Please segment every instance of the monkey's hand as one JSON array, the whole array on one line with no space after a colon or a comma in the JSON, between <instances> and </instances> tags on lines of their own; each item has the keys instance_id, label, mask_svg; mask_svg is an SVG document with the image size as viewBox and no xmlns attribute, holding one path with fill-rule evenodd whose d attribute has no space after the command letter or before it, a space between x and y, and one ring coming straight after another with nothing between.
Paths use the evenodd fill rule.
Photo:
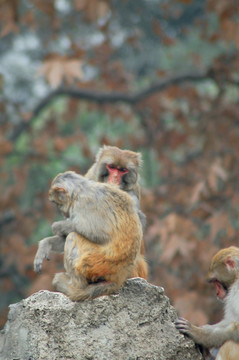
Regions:
<instances>
[{"instance_id":1,"label":"monkey's hand","mask_svg":"<svg viewBox=\"0 0 239 360\"><path fill-rule=\"evenodd\" d=\"M40 273L42 269L43 260L45 259L50 260L50 254L51 252L62 253L64 250L65 238L57 235L42 239L39 243L38 249L34 260L34 271Z\"/></svg>"},{"instance_id":2,"label":"monkey's hand","mask_svg":"<svg viewBox=\"0 0 239 360\"><path fill-rule=\"evenodd\" d=\"M69 219L65 220L59 221L53 223L52 226L52 230L55 235L63 236L67 236L70 232L75 231L75 227L71 220Z\"/></svg>"},{"instance_id":3,"label":"monkey's hand","mask_svg":"<svg viewBox=\"0 0 239 360\"><path fill-rule=\"evenodd\" d=\"M176 328L182 333L187 335L190 337L197 343L204 345L205 341L204 339L207 334L207 330L202 328L203 327L198 327L193 325L187 320L183 318L179 317L175 323Z\"/></svg>"},{"instance_id":4,"label":"monkey's hand","mask_svg":"<svg viewBox=\"0 0 239 360\"><path fill-rule=\"evenodd\" d=\"M34 260L34 271L38 273L40 273L42 269L42 264L44 259L50 259L51 245L49 239L51 238L43 238L39 243L38 249Z\"/></svg>"},{"instance_id":5,"label":"monkey's hand","mask_svg":"<svg viewBox=\"0 0 239 360\"><path fill-rule=\"evenodd\" d=\"M175 323L176 328L181 332L181 333L186 334L190 336L192 330L192 326L190 322L189 321L185 319L180 317L180 319L179 317Z\"/></svg>"},{"instance_id":6,"label":"monkey's hand","mask_svg":"<svg viewBox=\"0 0 239 360\"><path fill-rule=\"evenodd\" d=\"M233 323L228 325L223 322L213 325L206 325L199 327L193 325L187 320L183 318L178 318L175 324L176 328L182 333L187 335L193 339L196 343L200 344L209 349L214 348L219 348L225 341L232 340L236 341L239 340L239 333L235 331L238 323Z\"/></svg>"}]
</instances>

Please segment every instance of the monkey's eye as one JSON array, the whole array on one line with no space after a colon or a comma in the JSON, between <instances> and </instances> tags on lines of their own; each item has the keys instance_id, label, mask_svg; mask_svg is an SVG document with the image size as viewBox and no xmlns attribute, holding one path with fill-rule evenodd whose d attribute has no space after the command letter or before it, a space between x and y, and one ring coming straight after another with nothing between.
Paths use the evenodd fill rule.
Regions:
<instances>
[{"instance_id":1,"label":"monkey's eye","mask_svg":"<svg viewBox=\"0 0 239 360\"><path fill-rule=\"evenodd\" d=\"M128 172L128 169L126 168L120 168L119 171L122 172Z\"/></svg>"},{"instance_id":2,"label":"monkey's eye","mask_svg":"<svg viewBox=\"0 0 239 360\"><path fill-rule=\"evenodd\" d=\"M114 164L110 164L107 166L111 169L115 169L115 168Z\"/></svg>"}]
</instances>

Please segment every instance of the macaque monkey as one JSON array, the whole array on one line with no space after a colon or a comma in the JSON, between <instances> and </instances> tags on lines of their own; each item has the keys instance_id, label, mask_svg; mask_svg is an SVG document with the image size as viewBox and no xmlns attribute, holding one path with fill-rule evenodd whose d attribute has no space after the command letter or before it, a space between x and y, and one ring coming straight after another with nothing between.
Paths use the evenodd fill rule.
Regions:
<instances>
[{"instance_id":1,"label":"macaque monkey","mask_svg":"<svg viewBox=\"0 0 239 360\"><path fill-rule=\"evenodd\" d=\"M52 228L54 234L59 237L59 241L67 234L64 251L64 264L66 273L57 273L52 281L57 290L64 293L75 301L79 301L113 293L119 290L126 279L133 277L137 260L139 256L142 237L142 228L134 202L128 194L111 185L98 183L85 178L71 171L57 175L53 181L49 191L49 200L56 204L66 219L53 223Z\"/></svg>"},{"instance_id":2,"label":"macaque monkey","mask_svg":"<svg viewBox=\"0 0 239 360\"><path fill-rule=\"evenodd\" d=\"M98 182L109 183L114 184L118 186L123 190L128 192L135 202L138 209L138 213L142 224L143 230L146 224L146 218L140 209L140 186L138 182L139 175L138 174L142 162L141 158L141 154L128 150L122 150L117 147L113 146L105 146L100 148L96 156L96 160L95 162L88 171L85 176L90 179Z\"/></svg>"},{"instance_id":3,"label":"macaque monkey","mask_svg":"<svg viewBox=\"0 0 239 360\"><path fill-rule=\"evenodd\" d=\"M216 292L219 299L223 300L224 304L224 312L225 312L223 320L214 325L205 325L201 327L194 326L188 321L182 318L179 318L176 323L176 327L183 333L188 335L197 343L208 349L214 348L219 349L219 351L216 357L217 360L239 360L239 248L233 246L220 250L213 258L207 276L207 280L215 285Z\"/></svg>"},{"instance_id":4,"label":"macaque monkey","mask_svg":"<svg viewBox=\"0 0 239 360\"><path fill-rule=\"evenodd\" d=\"M138 182L139 174L138 174L142 161L141 154L128 150L122 150L114 146L105 146L100 148L96 156L96 160L95 162L84 176L90 179L99 182L114 184L118 186L132 197L138 210L138 214L143 228L144 230L146 223L146 218L140 207L140 186ZM137 269L135 273L135 277L139 276L146 279L148 271L146 262L144 256L144 243L142 239L141 246L141 255L139 258Z\"/></svg>"},{"instance_id":5,"label":"macaque monkey","mask_svg":"<svg viewBox=\"0 0 239 360\"><path fill-rule=\"evenodd\" d=\"M113 146L105 146L99 150L96 156L96 160L84 177L97 182L108 183L116 185L121 189L127 192L131 196L135 203L142 226L143 230L146 223L146 217L140 209L140 186L138 182L138 174L141 163L141 154L128 150L122 150ZM37 253L34 262L34 269L36 272L40 272L42 268L43 259L50 259L50 252L63 252L64 248L65 238L68 234L66 230L62 236L48 237L40 241ZM146 279L148 271L146 262L144 256L144 243L142 239L141 244L141 254L138 259L138 263L134 271L133 277L141 277Z\"/></svg>"}]
</instances>

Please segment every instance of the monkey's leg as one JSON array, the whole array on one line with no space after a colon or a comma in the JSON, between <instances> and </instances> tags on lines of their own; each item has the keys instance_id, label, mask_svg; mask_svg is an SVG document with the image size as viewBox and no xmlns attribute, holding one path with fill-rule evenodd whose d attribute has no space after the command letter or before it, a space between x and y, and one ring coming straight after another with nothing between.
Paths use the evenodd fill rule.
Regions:
<instances>
[{"instance_id":1,"label":"monkey's leg","mask_svg":"<svg viewBox=\"0 0 239 360\"><path fill-rule=\"evenodd\" d=\"M68 295L69 291L69 290L71 279L67 273L62 273L64 272L55 274L54 278L52 283L56 290L65 294Z\"/></svg>"},{"instance_id":2,"label":"monkey's leg","mask_svg":"<svg viewBox=\"0 0 239 360\"><path fill-rule=\"evenodd\" d=\"M34 271L40 273L42 269L42 264L44 259L50 259L50 254L51 252L62 253L64 250L65 238L57 235L54 236L42 239L39 243L37 252L34 261Z\"/></svg>"},{"instance_id":3,"label":"monkey's leg","mask_svg":"<svg viewBox=\"0 0 239 360\"><path fill-rule=\"evenodd\" d=\"M81 275L77 276L73 276L69 274L66 271L65 273L61 272L56 274L55 275L52 283L56 290L65 294L71 298L72 300L76 300L71 297L71 295L75 290L77 293L84 292L84 289L88 287L88 284L85 278Z\"/></svg>"},{"instance_id":4,"label":"monkey's leg","mask_svg":"<svg viewBox=\"0 0 239 360\"><path fill-rule=\"evenodd\" d=\"M217 355L216 360L238 360L239 348L239 344L235 342L231 341L227 341L220 349Z\"/></svg>"}]
</instances>

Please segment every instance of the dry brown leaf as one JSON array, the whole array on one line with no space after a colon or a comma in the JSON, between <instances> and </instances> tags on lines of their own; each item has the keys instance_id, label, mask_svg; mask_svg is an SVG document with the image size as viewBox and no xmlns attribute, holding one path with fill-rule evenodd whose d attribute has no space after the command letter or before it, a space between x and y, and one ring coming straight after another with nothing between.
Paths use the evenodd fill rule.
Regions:
<instances>
[{"instance_id":1,"label":"dry brown leaf","mask_svg":"<svg viewBox=\"0 0 239 360\"><path fill-rule=\"evenodd\" d=\"M2 29L1 34L0 32L0 37L3 37L9 34L10 33L17 33L19 31L19 27L18 26L14 21L11 21L7 23Z\"/></svg>"},{"instance_id":2,"label":"dry brown leaf","mask_svg":"<svg viewBox=\"0 0 239 360\"><path fill-rule=\"evenodd\" d=\"M230 220L227 214L223 213L219 213L217 212L212 215L208 221L208 225L209 223L211 227L210 236L210 241L214 241L218 233L222 230L226 231L225 232L225 236L231 238L236 235L235 229L231 226Z\"/></svg>"},{"instance_id":3,"label":"dry brown leaf","mask_svg":"<svg viewBox=\"0 0 239 360\"><path fill-rule=\"evenodd\" d=\"M38 71L38 75L43 75L52 87L56 88L65 80L67 84L71 84L75 79L79 79L79 80L83 78L83 74L82 67L83 63L78 59L74 58L69 58L56 54L52 54L52 56L46 59Z\"/></svg>"},{"instance_id":4,"label":"dry brown leaf","mask_svg":"<svg viewBox=\"0 0 239 360\"><path fill-rule=\"evenodd\" d=\"M220 179L224 181L225 183L226 179L227 181L228 175L226 171L223 167L220 159L216 159L209 169L209 172L207 180L208 180L208 183L211 189L212 190L216 192L218 189L218 180Z\"/></svg>"},{"instance_id":5,"label":"dry brown leaf","mask_svg":"<svg viewBox=\"0 0 239 360\"><path fill-rule=\"evenodd\" d=\"M194 204L201 200L202 196L207 194L206 184L205 181L201 181L195 185L192 191L192 194L190 200L189 199L190 204Z\"/></svg>"},{"instance_id":6,"label":"dry brown leaf","mask_svg":"<svg viewBox=\"0 0 239 360\"><path fill-rule=\"evenodd\" d=\"M109 7L108 3L107 3L104 1L99 1L98 4L97 15L98 19L101 18L105 17L108 11L109 11Z\"/></svg>"},{"instance_id":7,"label":"dry brown leaf","mask_svg":"<svg viewBox=\"0 0 239 360\"><path fill-rule=\"evenodd\" d=\"M50 65L49 70L46 74L46 77L51 86L55 88L59 86L61 83L63 79L64 75L64 69L61 61L54 61L56 62L52 62L51 67Z\"/></svg>"},{"instance_id":8,"label":"dry brown leaf","mask_svg":"<svg viewBox=\"0 0 239 360\"><path fill-rule=\"evenodd\" d=\"M83 77L83 73L82 68L83 63L80 60L76 59L67 59L64 63L64 75L68 83L72 83L74 79L79 79L80 81Z\"/></svg>"},{"instance_id":9,"label":"dry brown leaf","mask_svg":"<svg viewBox=\"0 0 239 360\"><path fill-rule=\"evenodd\" d=\"M86 6L87 4L87 0L74 0L74 6L77 11L79 11L83 10Z\"/></svg>"},{"instance_id":10,"label":"dry brown leaf","mask_svg":"<svg viewBox=\"0 0 239 360\"><path fill-rule=\"evenodd\" d=\"M13 150L13 143L1 137L0 140L0 155L5 155L9 153Z\"/></svg>"},{"instance_id":11,"label":"dry brown leaf","mask_svg":"<svg viewBox=\"0 0 239 360\"><path fill-rule=\"evenodd\" d=\"M163 252L161 258L160 256L160 260L167 263L171 263L174 257L178 254L184 258L188 258L191 252L195 249L196 245L196 241L193 240L195 239L191 239L191 241L189 241L183 237L176 234L173 234L168 240L168 241L164 246Z\"/></svg>"}]
</instances>

